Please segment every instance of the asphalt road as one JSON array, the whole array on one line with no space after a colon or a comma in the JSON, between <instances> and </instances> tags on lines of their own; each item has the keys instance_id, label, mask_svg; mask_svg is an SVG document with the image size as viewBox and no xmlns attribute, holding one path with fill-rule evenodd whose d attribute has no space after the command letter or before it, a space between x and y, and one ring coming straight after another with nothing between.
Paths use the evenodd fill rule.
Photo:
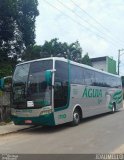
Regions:
<instances>
[{"instance_id":1,"label":"asphalt road","mask_svg":"<svg viewBox=\"0 0 124 160\"><path fill-rule=\"evenodd\" d=\"M39 127L4 136L0 136L0 153L13 153L17 154L22 153L32 154L51 153L74 153L72 154L81 153L124 153L124 109L120 110L122 111L117 112L114 114L106 114L90 118L83 120L81 124L80 125L75 127L71 127L68 125L64 125L53 127Z\"/></svg>"}]
</instances>

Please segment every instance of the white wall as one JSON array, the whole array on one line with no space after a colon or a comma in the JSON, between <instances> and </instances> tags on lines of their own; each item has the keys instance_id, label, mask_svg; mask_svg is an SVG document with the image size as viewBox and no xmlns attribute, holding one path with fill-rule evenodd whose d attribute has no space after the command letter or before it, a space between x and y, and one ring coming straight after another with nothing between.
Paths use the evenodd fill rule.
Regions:
<instances>
[{"instance_id":1,"label":"white wall","mask_svg":"<svg viewBox=\"0 0 124 160\"><path fill-rule=\"evenodd\" d=\"M105 71L107 71L107 68L106 61L100 61L96 62L92 62L92 66L95 68Z\"/></svg>"}]
</instances>

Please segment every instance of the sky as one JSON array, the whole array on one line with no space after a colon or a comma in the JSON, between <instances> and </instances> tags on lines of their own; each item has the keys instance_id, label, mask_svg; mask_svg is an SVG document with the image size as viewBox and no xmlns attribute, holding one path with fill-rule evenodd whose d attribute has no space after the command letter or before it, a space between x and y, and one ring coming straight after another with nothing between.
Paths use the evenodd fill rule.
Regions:
<instances>
[{"instance_id":1,"label":"sky","mask_svg":"<svg viewBox=\"0 0 124 160\"><path fill-rule=\"evenodd\" d=\"M38 8L40 14L39 15L36 20L36 44L43 45L45 41L49 41L54 38L58 38L62 42L66 42L69 44L79 40L80 45L83 50L82 56L88 52L90 58L96 57L107 56L111 57L117 61L118 59L118 50L121 49L120 64L120 75L124 75L124 37L124 0L38 0L39 3Z\"/></svg>"}]
</instances>

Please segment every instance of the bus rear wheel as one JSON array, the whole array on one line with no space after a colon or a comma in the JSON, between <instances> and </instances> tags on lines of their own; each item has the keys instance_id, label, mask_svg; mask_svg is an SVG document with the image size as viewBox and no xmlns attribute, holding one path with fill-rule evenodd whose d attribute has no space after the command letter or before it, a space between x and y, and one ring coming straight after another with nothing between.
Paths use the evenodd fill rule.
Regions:
<instances>
[{"instance_id":1,"label":"bus rear wheel","mask_svg":"<svg viewBox=\"0 0 124 160\"><path fill-rule=\"evenodd\" d=\"M114 102L112 108L112 113L115 113L116 111L116 104Z\"/></svg>"},{"instance_id":2,"label":"bus rear wheel","mask_svg":"<svg viewBox=\"0 0 124 160\"><path fill-rule=\"evenodd\" d=\"M81 115L78 109L75 109L73 113L73 121L71 123L72 126L76 126L79 125L81 119Z\"/></svg>"}]
</instances>

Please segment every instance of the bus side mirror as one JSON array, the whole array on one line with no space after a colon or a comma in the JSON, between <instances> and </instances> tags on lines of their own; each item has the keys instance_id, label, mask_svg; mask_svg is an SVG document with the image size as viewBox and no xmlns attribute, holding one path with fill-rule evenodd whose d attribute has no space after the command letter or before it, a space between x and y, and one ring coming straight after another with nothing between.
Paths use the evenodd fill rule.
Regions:
<instances>
[{"instance_id":1,"label":"bus side mirror","mask_svg":"<svg viewBox=\"0 0 124 160\"><path fill-rule=\"evenodd\" d=\"M0 90L4 90L4 79L2 77L0 80Z\"/></svg>"},{"instance_id":2,"label":"bus side mirror","mask_svg":"<svg viewBox=\"0 0 124 160\"><path fill-rule=\"evenodd\" d=\"M51 86L52 84L52 72L50 70L46 70L45 73L45 80L47 83L47 85Z\"/></svg>"},{"instance_id":3,"label":"bus side mirror","mask_svg":"<svg viewBox=\"0 0 124 160\"><path fill-rule=\"evenodd\" d=\"M8 76L8 77L1 78L0 81L0 90L7 92L11 92L11 88L12 78Z\"/></svg>"}]
</instances>

